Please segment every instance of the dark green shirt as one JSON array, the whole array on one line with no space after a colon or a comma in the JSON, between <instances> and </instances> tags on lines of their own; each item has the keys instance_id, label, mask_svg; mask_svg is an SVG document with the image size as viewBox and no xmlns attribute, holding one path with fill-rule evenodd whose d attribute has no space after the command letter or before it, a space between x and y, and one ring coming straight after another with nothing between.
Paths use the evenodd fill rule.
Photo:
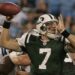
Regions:
<instances>
[{"instance_id":1,"label":"dark green shirt","mask_svg":"<svg viewBox=\"0 0 75 75\"><path fill-rule=\"evenodd\" d=\"M60 39L56 40L50 39L45 46L44 44L43 46L43 42L39 39L41 38L33 35L30 35L28 38L28 34L25 39L25 46L27 50L27 54L28 53L32 63L31 67L31 71L33 75L61 75L63 67L64 57L65 59L65 54L66 54L64 50L64 42L59 40Z\"/></svg>"}]
</instances>

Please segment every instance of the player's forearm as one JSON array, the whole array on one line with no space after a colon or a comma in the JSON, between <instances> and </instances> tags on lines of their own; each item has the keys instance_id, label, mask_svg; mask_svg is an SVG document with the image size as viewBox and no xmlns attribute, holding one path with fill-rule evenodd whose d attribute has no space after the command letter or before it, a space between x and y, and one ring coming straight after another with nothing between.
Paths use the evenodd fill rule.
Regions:
<instances>
[{"instance_id":1,"label":"player's forearm","mask_svg":"<svg viewBox=\"0 0 75 75\"><path fill-rule=\"evenodd\" d=\"M1 39L4 43L4 41L9 41L10 39L9 34L9 30L4 28L3 27L3 31L1 35Z\"/></svg>"},{"instance_id":2,"label":"player's forearm","mask_svg":"<svg viewBox=\"0 0 75 75\"><path fill-rule=\"evenodd\" d=\"M6 23L8 24L3 25L3 31L1 35L1 46L9 49L10 51L10 49L18 51L22 51L21 50L19 46L17 41L15 40L17 39L14 40L10 38L9 34L9 30L10 26L8 25L11 23Z\"/></svg>"},{"instance_id":3,"label":"player's forearm","mask_svg":"<svg viewBox=\"0 0 75 75\"><path fill-rule=\"evenodd\" d=\"M61 34L70 41L70 43L75 49L75 35L71 34L65 30L61 33Z\"/></svg>"},{"instance_id":4,"label":"player's forearm","mask_svg":"<svg viewBox=\"0 0 75 75\"><path fill-rule=\"evenodd\" d=\"M68 39L74 48L75 48L75 35L70 34L68 38Z\"/></svg>"},{"instance_id":5,"label":"player's forearm","mask_svg":"<svg viewBox=\"0 0 75 75\"><path fill-rule=\"evenodd\" d=\"M16 75L30 75L30 73L23 71L17 71Z\"/></svg>"},{"instance_id":6,"label":"player's forearm","mask_svg":"<svg viewBox=\"0 0 75 75\"><path fill-rule=\"evenodd\" d=\"M31 61L28 55L29 54L26 54L18 56L18 59L21 66L22 64L25 65L30 65L31 63Z\"/></svg>"},{"instance_id":7,"label":"player's forearm","mask_svg":"<svg viewBox=\"0 0 75 75\"><path fill-rule=\"evenodd\" d=\"M6 43L6 42L10 40L9 34L9 30L7 28L3 27L3 30L1 36L1 41L2 45ZM9 22L8 24L10 24ZM4 22L4 24L5 24L5 23Z\"/></svg>"}]
</instances>

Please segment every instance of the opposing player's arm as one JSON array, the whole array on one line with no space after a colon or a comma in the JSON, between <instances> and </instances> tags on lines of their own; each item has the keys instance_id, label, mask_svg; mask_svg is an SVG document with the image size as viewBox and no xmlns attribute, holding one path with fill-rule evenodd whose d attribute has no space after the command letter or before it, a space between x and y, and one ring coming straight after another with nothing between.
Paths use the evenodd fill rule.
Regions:
<instances>
[{"instance_id":1,"label":"opposing player's arm","mask_svg":"<svg viewBox=\"0 0 75 75\"><path fill-rule=\"evenodd\" d=\"M66 44L65 48L67 52L71 53L75 53L75 48L69 43L67 44Z\"/></svg>"},{"instance_id":2,"label":"opposing player's arm","mask_svg":"<svg viewBox=\"0 0 75 75\"><path fill-rule=\"evenodd\" d=\"M75 35L70 34L68 37L67 37L70 42L75 49Z\"/></svg>"},{"instance_id":3,"label":"opposing player's arm","mask_svg":"<svg viewBox=\"0 0 75 75\"><path fill-rule=\"evenodd\" d=\"M30 65L31 63L30 59L28 55L29 54L24 53L26 54L22 54L22 52L16 52L14 51L10 53L9 56L12 62L16 65Z\"/></svg>"}]
</instances>

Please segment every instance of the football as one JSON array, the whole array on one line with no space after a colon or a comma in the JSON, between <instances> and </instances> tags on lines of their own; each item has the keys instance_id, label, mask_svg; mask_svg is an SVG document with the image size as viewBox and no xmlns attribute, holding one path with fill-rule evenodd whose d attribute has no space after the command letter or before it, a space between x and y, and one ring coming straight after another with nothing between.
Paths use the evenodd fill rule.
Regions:
<instances>
[{"instance_id":1,"label":"football","mask_svg":"<svg viewBox=\"0 0 75 75\"><path fill-rule=\"evenodd\" d=\"M0 4L0 14L7 16L10 16L18 14L20 11L20 7L17 5L13 3L4 3Z\"/></svg>"}]
</instances>

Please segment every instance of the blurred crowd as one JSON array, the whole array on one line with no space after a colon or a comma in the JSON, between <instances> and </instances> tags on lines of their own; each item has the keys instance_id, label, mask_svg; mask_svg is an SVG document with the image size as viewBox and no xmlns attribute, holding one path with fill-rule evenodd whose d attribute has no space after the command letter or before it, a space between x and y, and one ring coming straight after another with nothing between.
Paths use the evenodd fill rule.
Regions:
<instances>
[{"instance_id":1,"label":"blurred crowd","mask_svg":"<svg viewBox=\"0 0 75 75\"><path fill-rule=\"evenodd\" d=\"M49 13L52 14L58 19L59 15L62 14L64 18L64 20L65 26L70 33L75 34L75 20L74 22L75 18L75 0L0 0L0 3L8 2L12 2L15 3L20 6L21 10L17 15L13 16L12 23L10 30L10 35L13 39L17 37L20 37L23 33L36 27L36 22L39 16L43 14ZM0 14L0 25L2 25L4 21L5 19L6 21L6 16L4 16Z\"/></svg>"}]
</instances>

